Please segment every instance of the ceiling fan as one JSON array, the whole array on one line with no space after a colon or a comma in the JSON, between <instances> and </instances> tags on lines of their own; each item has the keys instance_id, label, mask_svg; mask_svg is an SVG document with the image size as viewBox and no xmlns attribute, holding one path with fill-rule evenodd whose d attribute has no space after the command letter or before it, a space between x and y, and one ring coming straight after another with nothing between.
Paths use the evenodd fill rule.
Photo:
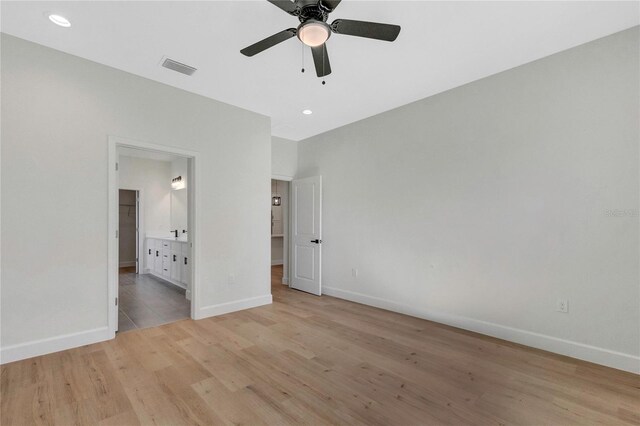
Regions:
<instances>
[{"instance_id":1,"label":"ceiling fan","mask_svg":"<svg viewBox=\"0 0 640 426\"><path fill-rule=\"evenodd\" d=\"M311 48L316 71L318 77L323 77L331 73L331 68L325 43L332 33L362 37L393 42L400 32L401 27L397 25L342 19L336 19L330 24L326 23L328 16L340 4L341 0L267 0L289 14L297 17L301 23L297 28L290 28L277 33L243 49L239 52L250 57L297 35L300 41Z\"/></svg>"}]
</instances>

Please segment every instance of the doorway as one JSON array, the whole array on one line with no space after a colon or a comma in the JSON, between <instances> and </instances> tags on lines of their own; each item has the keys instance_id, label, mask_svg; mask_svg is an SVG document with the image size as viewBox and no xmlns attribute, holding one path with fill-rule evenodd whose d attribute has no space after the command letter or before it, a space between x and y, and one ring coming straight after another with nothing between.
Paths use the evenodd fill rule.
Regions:
<instances>
[{"instance_id":1,"label":"doorway","mask_svg":"<svg viewBox=\"0 0 640 426\"><path fill-rule=\"evenodd\" d=\"M281 276L281 284L288 285L289 244L288 238L289 234L289 182L272 178L271 183L271 259L272 269L279 266L283 272Z\"/></svg>"},{"instance_id":2,"label":"doorway","mask_svg":"<svg viewBox=\"0 0 640 426\"><path fill-rule=\"evenodd\" d=\"M113 237L109 239L109 326L113 333L156 326L183 319L196 317L198 299L196 206L196 154L183 150L113 137L109 137L109 160L111 165L109 175L109 232Z\"/></svg>"},{"instance_id":3,"label":"doorway","mask_svg":"<svg viewBox=\"0 0 640 426\"><path fill-rule=\"evenodd\" d=\"M139 207L139 191L135 190L119 189L119 268L131 270L139 274L138 258L139 260L138 239L139 219L138 215Z\"/></svg>"}]
</instances>

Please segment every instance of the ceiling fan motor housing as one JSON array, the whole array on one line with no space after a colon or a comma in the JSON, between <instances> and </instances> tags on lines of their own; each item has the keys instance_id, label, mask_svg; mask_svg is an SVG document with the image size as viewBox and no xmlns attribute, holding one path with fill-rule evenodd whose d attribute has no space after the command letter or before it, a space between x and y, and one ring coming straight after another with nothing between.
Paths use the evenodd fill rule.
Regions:
<instances>
[{"instance_id":1,"label":"ceiling fan motor housing","mask_svg":"<svg viewBox=\"0 0 640 426\"><path fill-rule=\"evenodd\" d=\"M326 22L331 9L325 6L322 1L312 0L299 0L295 3L299 6L298 19L303 23L310 20L314 20L319 21Z\"/></svg>"}]
</instances>

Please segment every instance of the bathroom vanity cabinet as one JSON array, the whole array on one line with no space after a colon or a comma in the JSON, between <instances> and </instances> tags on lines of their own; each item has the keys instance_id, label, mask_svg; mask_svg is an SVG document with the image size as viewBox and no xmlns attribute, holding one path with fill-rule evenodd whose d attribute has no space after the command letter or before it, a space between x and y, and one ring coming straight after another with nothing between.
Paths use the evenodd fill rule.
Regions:
<instances>
[{"instance_id":1,"label":"bathroom vanity cabinet","mask_svg":"<svg viewBox=\"0 0 640 426\"><path fill-rule=\"evenodd\" d=\"M185 241L179 241L169 238L146 238L145 251L146 256L145 271L184 289L186 289L188 299L190 296L190 283L191 279L190 254L189 242Z\"/></svg>"}]
</instances>

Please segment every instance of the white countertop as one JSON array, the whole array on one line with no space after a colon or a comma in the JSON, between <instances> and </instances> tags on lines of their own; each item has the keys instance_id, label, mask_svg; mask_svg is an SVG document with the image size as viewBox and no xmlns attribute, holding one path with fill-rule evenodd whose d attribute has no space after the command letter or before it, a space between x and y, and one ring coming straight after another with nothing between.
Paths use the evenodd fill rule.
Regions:
<instances>
[{"instance_id":1,"label":"white countertop","mask_svg":"<svg viewBox=\"0 0 640 426\"><path fill-rule=\"evenodd\" d=\"M176 237L164 237L150 236L146 236L146 238L156 239L161 240L176 242L186 243L189 241L185 239L181 239L179 236L177 240Z\"/></svg>"}]
</instances>

